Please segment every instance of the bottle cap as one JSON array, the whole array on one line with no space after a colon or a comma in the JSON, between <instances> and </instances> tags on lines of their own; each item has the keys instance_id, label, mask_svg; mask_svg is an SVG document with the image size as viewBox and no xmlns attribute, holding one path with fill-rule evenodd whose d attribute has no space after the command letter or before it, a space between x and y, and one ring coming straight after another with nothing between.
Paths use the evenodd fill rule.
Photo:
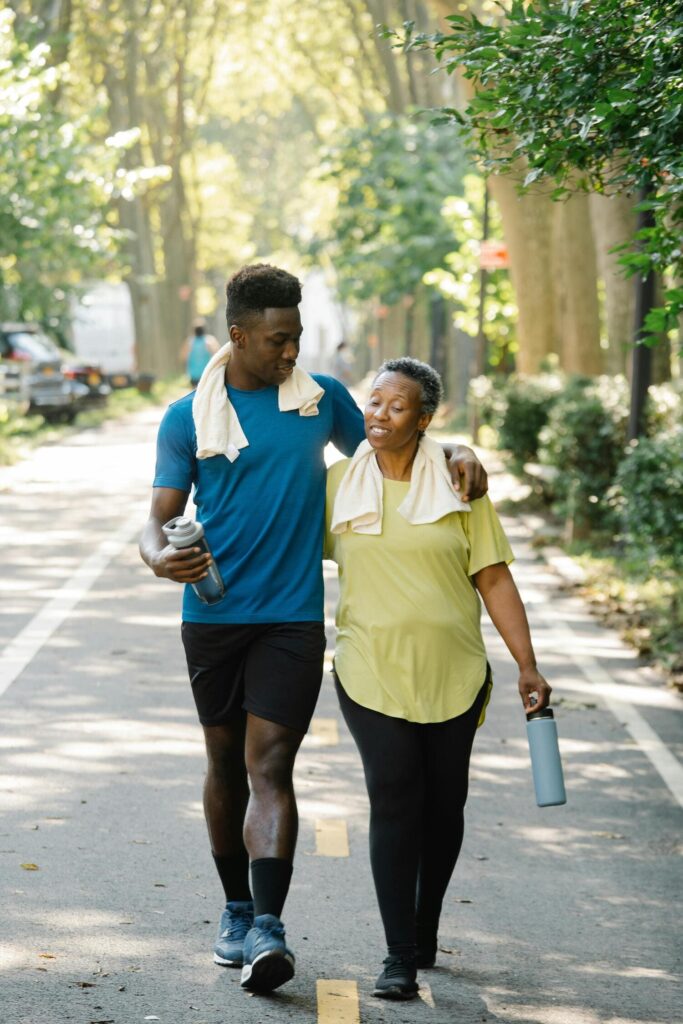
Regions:
<instances>
[{"instance_id":1,"label":"bottle cap","mask_svg":"<svg viewBox=\"0 0 683 1024\"><path fill-rule=\"evenodd\" d=\"M552 719L555 717L553 711L549 706L541 710L528 712L526 716L528 722L534 720L547 718Z\"/></svg>"}]
</instances>

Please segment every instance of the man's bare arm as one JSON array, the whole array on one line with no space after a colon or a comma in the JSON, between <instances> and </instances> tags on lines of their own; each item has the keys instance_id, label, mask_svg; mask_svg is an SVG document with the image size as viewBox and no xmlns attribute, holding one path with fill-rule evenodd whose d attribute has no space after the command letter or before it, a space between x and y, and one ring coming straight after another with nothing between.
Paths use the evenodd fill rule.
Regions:
<instances>
[{"instance_id":1,"label":"man's bare arm","mask_svg":"<svg viewBox=\"0 0 683 1024\"><path fill-rule=\"evenodd\" d=\"M180 583L195 583L207 576L206 567L211 557L197 548L175 549L168 542L161 528L169 520L184 513L189 493L175 489L154 487L150 515L141 535L139 546L141 557L158 577L167 578Z\"/></svg>"},{"instance_id":2,"label":"man's bare arm","mask_svg":"<svg viewBox=\"0 0 683 1024\"><path fill-rule=\"evenodd\" d=\"M462 444L449 443L442 445L455 489L458 490L463 501L471 501L484 496L488 490L488 481L487 472L472 449Z\"/></svg>"}]
</instances>

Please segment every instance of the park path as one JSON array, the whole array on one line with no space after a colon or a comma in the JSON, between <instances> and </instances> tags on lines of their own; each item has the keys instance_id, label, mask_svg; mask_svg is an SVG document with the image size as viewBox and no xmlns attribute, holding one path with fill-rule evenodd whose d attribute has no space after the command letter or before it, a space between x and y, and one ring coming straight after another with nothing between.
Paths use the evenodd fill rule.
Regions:
<instances>
[{"instance_id":1,"label":"park path","mask_svg":"<svg viewBox=\"0 0 683 1024\"><path fill-rule=\"evenodd\" d=\"M681 698L666 691L611 631L596 623L581 601L557 590L557 577L532 548L528 520L504 520L517 557L514 572L526 602L542 667L553 686L570 802L565 807L540 810L534 804L522 714L508 657L489 625L484 626L496 683L486 725L476 739L465 845L446 903L437 969L421 974L421 1000L390 1006L368 995L383 953L367 858L367 805L358 758L338 712L329 676L296 769L302 831L285 921L299 963L294 981L271 998L247 997L238 987L238 973L214 967L210 952L221 902L201 815L202 744L186 682L178 630L179 594L175 587L153 578L139 560L133 539L146 513L157 412L152 411L42 449L21 465L0 471L0 536L3 553L0 616L0 899L0 1018L4 1024L129 1023L153 1019L172 1024L253 1024L264 1021L341 1024L417 1021L426 1024L672 1024L680 1019L680 786ZM332 566L326 566L331 654L335 585ZM502 473L493 478L493 498L517 486Z\"/></svg>"}]
</instances>

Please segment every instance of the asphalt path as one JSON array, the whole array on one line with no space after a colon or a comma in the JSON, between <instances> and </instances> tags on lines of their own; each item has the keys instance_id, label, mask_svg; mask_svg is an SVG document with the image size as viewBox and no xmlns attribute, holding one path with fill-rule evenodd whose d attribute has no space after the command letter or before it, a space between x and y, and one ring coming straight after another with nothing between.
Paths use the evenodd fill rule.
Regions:
<instances>
[{"instance_id":1,"label":"asphalt path","mask_svg":"<svg viewBox=\"0 0 683 1024\"><path fill-rule=\"evenodd\" d=\"M249 996L239 989L239 973L214 966L211 953L221 902L201 812L203 744L187 682L179 633L179 588L154 578L140 561L134 539L147 512L156 411L45 447L19 466L0 469L0 533L3 567L0 589L0 1021L4 1024L130 1024L152 1019L172 1024L235 1024L277 1021L329 1024L400 1022L479 1024L670 1024L683 1018L680 982L681 806L681 701L608 630L597 624L581 602L558 589L558 578L531 547L528 521L504 520L517 557L514 572L527 606L542 667L553 687L569 800L565 807L538 809L534 802L524 724L512 663L488 622L484 627L496 685L486 722L475 740L465 845L445 903L437 968L420 974L421 1000L389 1005L369 995L384 952L367 857L367 805L359 759L339 714L329 675L295 771L302 825L292 887L284 918L297 961L296 979L271 997ZM330 657L333 649L334 568L326 563ZM493 479L494 498L514 485L502 475Z\"/></svg>"}]
</instances>

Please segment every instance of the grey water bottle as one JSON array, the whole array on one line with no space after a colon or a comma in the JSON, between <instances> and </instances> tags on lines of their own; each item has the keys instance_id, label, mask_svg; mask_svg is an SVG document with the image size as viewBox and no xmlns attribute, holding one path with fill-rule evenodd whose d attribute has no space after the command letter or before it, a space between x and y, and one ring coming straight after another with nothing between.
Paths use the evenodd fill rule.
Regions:
<instances>
[{"instance_id":1,"label":"grey water bottle","mask_svg":"<svg viewBox=\"0 0 683 1024\"><path fill-rule=\"evenodd\" d=\"M527 734L529 745L534 785L537 805L541 807L566 804L566 795L561 759L559 750L557 729L552 709L547 708L527 714Z\"/></svg>"},{"instance_id":2,"label":"grey water bottle","mask_svg":"<svg viewBox=\"0 0 683 1024\"><path fill-rule=\"evenodd\" d=\"M204 553L211 554L202 525L184 516L179 516L172 519L161 527L171 545L177 549L192 547L200 548ZM196 583L191 584L195 592L201 601L209 605L217 603L223 598L225 591L223 582L212 555L211 560L206 568L208 575Z\"/></svg>"}]
</instances>

